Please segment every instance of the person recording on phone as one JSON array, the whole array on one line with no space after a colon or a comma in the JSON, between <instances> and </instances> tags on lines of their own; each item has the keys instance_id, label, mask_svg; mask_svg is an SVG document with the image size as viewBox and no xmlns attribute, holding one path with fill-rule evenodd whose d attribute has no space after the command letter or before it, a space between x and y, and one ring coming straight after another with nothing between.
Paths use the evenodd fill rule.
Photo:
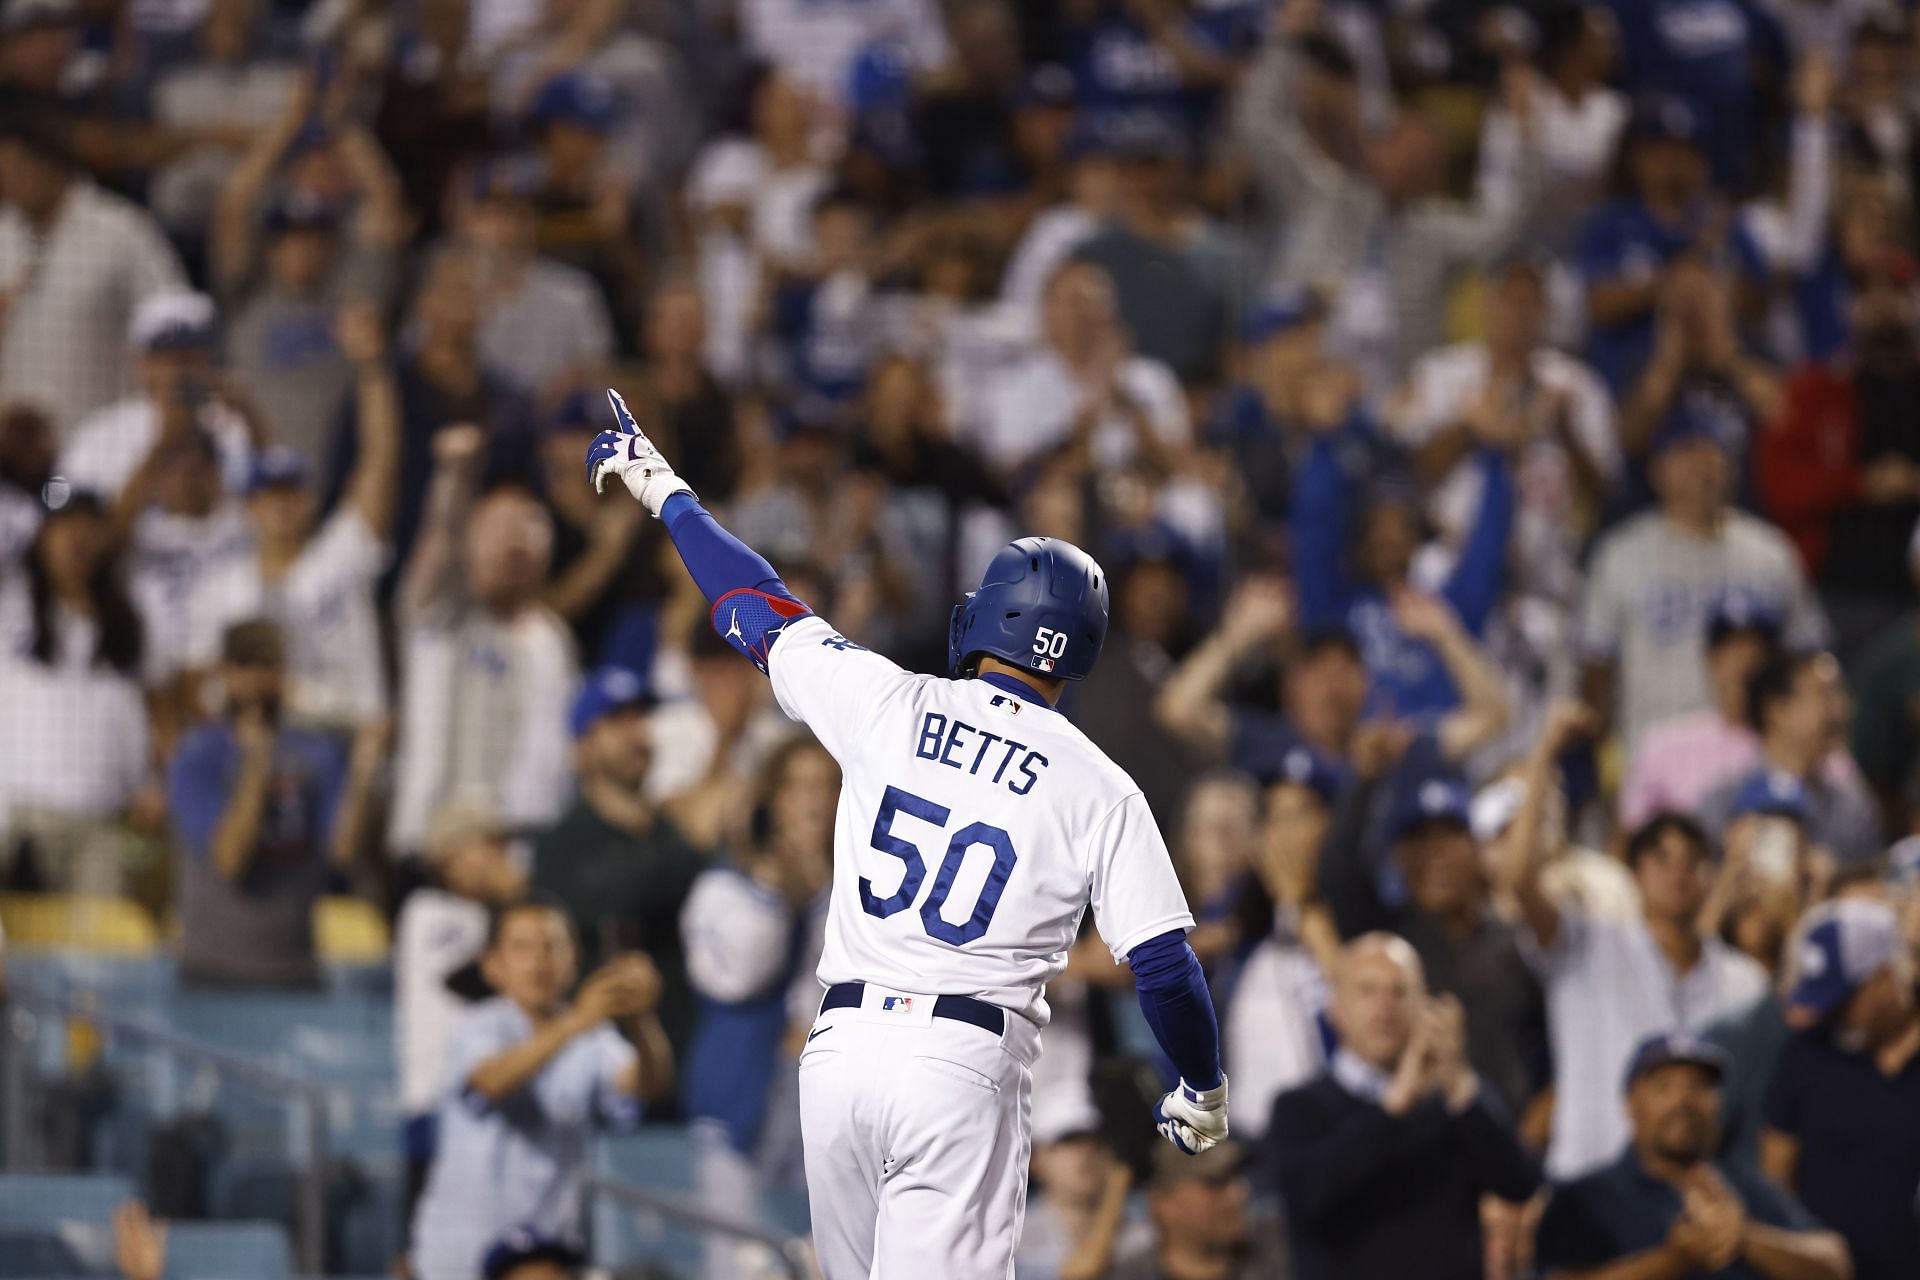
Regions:
<instances>
[{"instance_id":1,"label":"person recording on phone","mask_svg":"<svg viewBox=\"0 0 1920 1280\"><path fill-rule=\"evenodd\" d=\"M1842 865L1876 857L1882 851L1881 824L1872 794L1849 756L1845 755L1851 704L1838 660L1829 652L1814 650L1786 654L1764 664L1748 682L1747 718L1760 739L1760 757L1753 771L1722 784L1703 800L1699 815L1709 830L1724 830L1733 816L1734 803L1758 774L1779 773L1798 779L1805 791L1805 830L1809 843L1829 852ZM1835 769L1833 760L1843 760L1845 769Z\"/></svg>"},{"instance_id":2,"label":"person recording on phone","mask_svg":"<svg viewBox=\"0 0 1920 1280\"><path fill-rule=\"evenodd\" d=\"M1812 843L1809 830L1810 813L1807 789L1798 778L1780 770L1751 773L1729 800L1725 824L1719 829L1722 862L1701 914L1703 928L1772 971L1778 970L1785 942L1804 905L1820 896L1817 891L1833 877L1832 857Z\"/></svg>"}]
</instances>

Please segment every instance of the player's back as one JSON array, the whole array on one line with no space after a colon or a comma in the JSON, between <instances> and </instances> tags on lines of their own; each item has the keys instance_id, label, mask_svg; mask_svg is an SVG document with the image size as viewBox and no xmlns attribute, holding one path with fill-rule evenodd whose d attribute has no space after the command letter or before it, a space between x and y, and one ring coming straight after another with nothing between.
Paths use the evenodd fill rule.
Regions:
<instances>
[{"instance_id":1,"label":"player's back","mask_svg":"<svg viewBox=\"0 0 1920 1280\"><path fill-rule=\"evenodd\" d=\"M846 641L819 619L790 625L773 650L770 666L776 692L786 710L807 722L842 765L832 904L819 976L825 982L865 981L908 992L969 995L1046 1021L1042 988L1060 969L1090 900L1103 936L1118 958L1144 939L1192 924L1159 833L1136 785L1066 718L1011 676L956 681L912 674Z\"/></svg>"}]
</instances>

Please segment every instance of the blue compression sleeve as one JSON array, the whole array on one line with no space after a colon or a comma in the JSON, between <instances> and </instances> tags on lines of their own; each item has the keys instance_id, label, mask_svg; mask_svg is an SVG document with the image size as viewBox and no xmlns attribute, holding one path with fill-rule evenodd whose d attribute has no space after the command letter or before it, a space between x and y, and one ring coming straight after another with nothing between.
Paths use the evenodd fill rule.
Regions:
<instances>
[{"instance_id":1,"label":"blue compression sleeve","mask_svg":"<svg viewBox=\"0 0 1920 1280\"><path fill-rule=\"evenodd\" d=\"M699 589L714 608L710 619L717 632L765 673L771 645L786 624L812 612L796 599L764 558L727 531L688 493L676 493L667 499L661 513L669 535Z\"/></svg>"},{"instance_id":2,"label":"blue compression sleeve","mask_svg":"<svg viewBox=\"0 0 1920 1280\"><path fill-rule=\"evenodd\" d=\"M1204 973L1182 930L1158 935L1135 947L1128 955L1141 1008L1156 1040L1186 1084L1201 1090L1217 1087L1222 1079L1218 1023Z\"/></svg>"}]
</instances>

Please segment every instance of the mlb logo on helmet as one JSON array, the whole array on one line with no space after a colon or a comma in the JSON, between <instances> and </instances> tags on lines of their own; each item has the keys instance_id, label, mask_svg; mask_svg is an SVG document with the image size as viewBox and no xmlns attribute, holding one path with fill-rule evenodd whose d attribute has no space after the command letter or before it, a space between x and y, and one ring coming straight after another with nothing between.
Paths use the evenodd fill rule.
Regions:
<instances>
[{"instance_id":1,"label":"mlb logo on helmet","mask_svg":"<svg viewBox=\"0 0 1920 1280\"><path fill-rule=\"evenodd\" d=\"M1055 666L1055 660L1049 657L1037 656L1030 661L1033 668L1045 673L1053 673Z\"/></svg>"},{"instance_id":2,"label":"mlb logo on helmet","mask_svg":"<svg viewBox=\"0 0 1920 1280\"><path fill-rule=\"evenodd\" d=\"M912 997L900 996L887 996L882 999L881 1012L899 1012L904 1013L911 1012L912 1004Z\"/></svg>"}]
</instances>

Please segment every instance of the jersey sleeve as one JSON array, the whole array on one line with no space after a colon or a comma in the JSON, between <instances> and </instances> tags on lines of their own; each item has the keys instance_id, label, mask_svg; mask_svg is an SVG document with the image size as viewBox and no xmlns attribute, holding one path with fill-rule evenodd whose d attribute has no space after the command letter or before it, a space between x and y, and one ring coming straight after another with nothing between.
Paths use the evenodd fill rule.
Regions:
<instances>
[{"instance_id":1,"label":"jersey sleeve","mask_svg":"<svg viewBox=\"0 0 1920 1280\"><path fill-rule=\"evenodd\" d=\"M918 678L888 659L848 640L819 617L807 615L786 626L768 654L768 672L777 701L786 715L807 725L828 751L842 762L871 731L877 709Z\"/></svg>"},{"instance_id":2,"label":"jersey sleeve","mask_svg":"<svg viewBox=\"0 0 1920 1280\"><path fill-rule=\"evenodd\" d=\"M1191 931L1195 923L1165 845L1142 794L1136 791L1120 802L1095 831L1089 859L1090 898L1097 928L1116 962L1124 964L1129 953L1147 939L1175 930Z\"/></svg>"}]
</instances>

